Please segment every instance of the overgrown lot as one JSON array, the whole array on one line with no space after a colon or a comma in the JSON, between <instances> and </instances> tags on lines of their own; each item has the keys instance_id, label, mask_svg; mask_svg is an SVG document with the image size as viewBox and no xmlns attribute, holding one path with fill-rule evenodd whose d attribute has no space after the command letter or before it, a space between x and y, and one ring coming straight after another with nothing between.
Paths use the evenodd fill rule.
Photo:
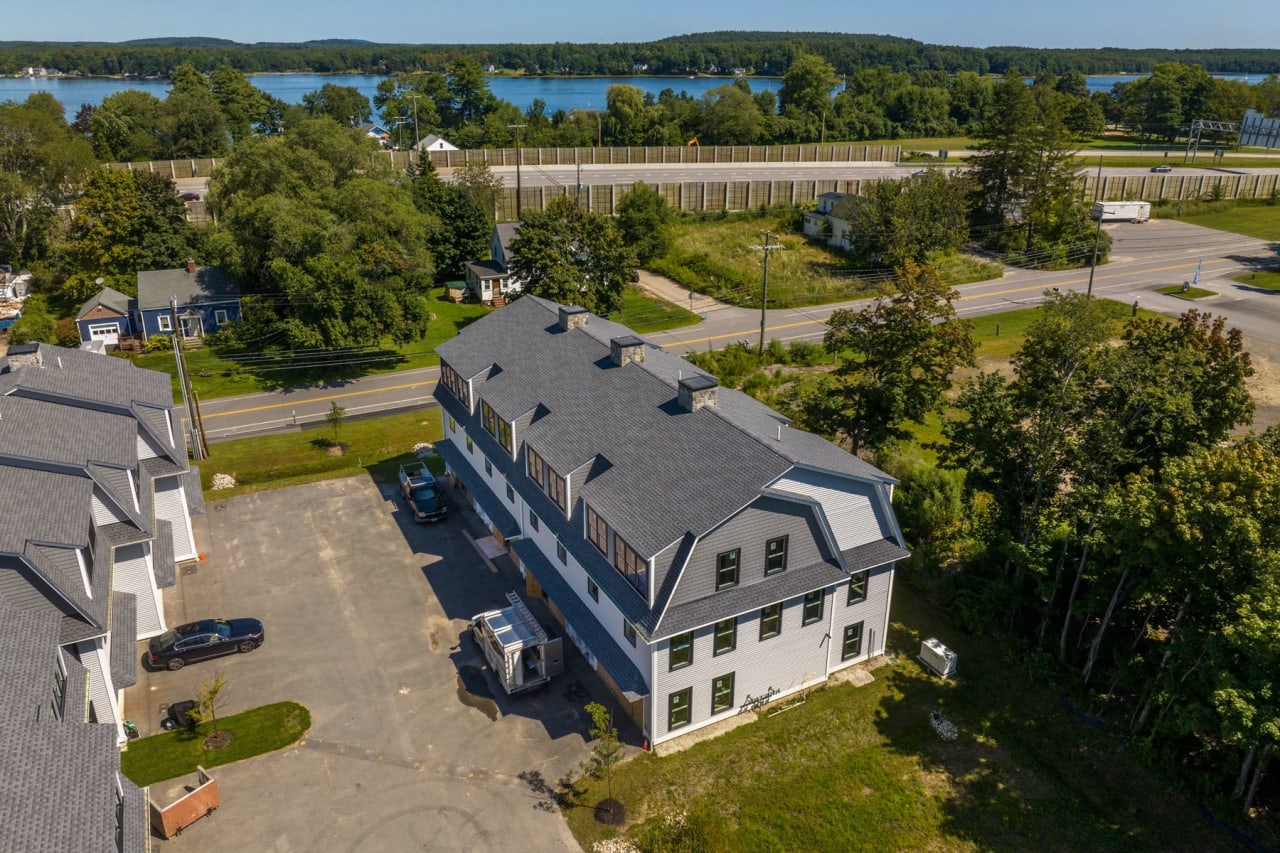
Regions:
<instances>
[{"instance_id":1,"label":"overgrown lot","mask_svg":"<svg viewBox=\"0 0 1280 853\"><path fill-rule=\"evenodd\" d=\"M770 253L768 305L772 309L831 303L875 296L892 272L883 269L859 268L843 253L811 241L797 231L800 216L795 210L705 217L690 217L677 222L673 247L666 256L650 263L649 268L693 290L734 305L759 308L761 296L764 253L756 248L765 244L765 231L770 232L772 242L784 248ZM963 255L944 259L940 264L943 279L952 285L998 277L1002 267Z\"/></svg>"},{"instance_id":2,"label":"overgrown lot","mask_svg":"<svg viewBox=\"0 0 1280 853\"><path fill-rule=\"evenodd\" d=\"M1207 824L1189 803L1142 767L1119 739L1081 721L1019 660L1005 660L995 642L960 634L916 593L900 583L896 588L889 646L897 658L874 672L874 682L864 686L841 685L815 690L803 704L775 717L763 711L759 720L670 756L641 755L614 770L613 796L625 805L628 820L620 834L640 839L644 850L753 851L812 850L1199 850L1228 848L1228 838ZM606 796L603 781L586 780L566 800L565 815L584 848L620 832L595 820L594 805ZM952 683L928 675L913 658L922 637L936 636L959 651L960 673ZM929 726L929 711L939 708L959 726L960 738L950 744L939 739Z\"/></svg>"}]
</instances>

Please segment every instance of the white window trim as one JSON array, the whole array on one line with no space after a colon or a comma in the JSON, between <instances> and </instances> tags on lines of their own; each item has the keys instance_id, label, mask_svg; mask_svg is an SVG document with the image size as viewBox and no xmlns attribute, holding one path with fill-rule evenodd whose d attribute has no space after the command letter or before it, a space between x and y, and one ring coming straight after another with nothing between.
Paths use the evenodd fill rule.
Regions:
<instances>
[{"instance_id":1,"label":"white window trim","mask_svg":"<svg viewBox=\"0 0 1280 853\"><path fill-rule=\"evenodd\" d=\"M172 318L167 314L162 314L157 317L158 330L162 332L172 332Z\"/></svg>"},{"instance_id":2,"label":"white window trim","mask_svg":"<svg viewBox=\"0 0 1280 853\"><path fill-rule=\"evenodd\" d=\"M215 315L215 322L220 326L228 322L229 315L227 310L223 309L216 309L214 313Z\"/></svg>"}]
</instances>

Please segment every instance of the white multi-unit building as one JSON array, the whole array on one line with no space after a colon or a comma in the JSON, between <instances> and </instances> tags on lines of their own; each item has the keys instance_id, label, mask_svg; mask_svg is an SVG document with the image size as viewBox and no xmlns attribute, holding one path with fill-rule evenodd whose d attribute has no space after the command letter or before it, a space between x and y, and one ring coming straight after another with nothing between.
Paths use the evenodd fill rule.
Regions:
<instances>
[{"instance_id":1,"label":"white multi-unit building","mask_svg":"<svg viewBox=\"0 0 1280 853\"><path fill-rule=\"evenodd\" d=\"M526 593L544 598L565 632L654 745L734 715L762 698L777 699L826 680L834 672L884 652L895 561L907 556L891 505L893 479L816 435L790 428L786 418L738 391L719 388L714 377L634 336L629 330L586 312L526 296L478 321L438 348L443 378L436 391L444 416L444 439L438 445L452 476L496 534L505 541L526 579Z\"/></svg>"}]
</instances>

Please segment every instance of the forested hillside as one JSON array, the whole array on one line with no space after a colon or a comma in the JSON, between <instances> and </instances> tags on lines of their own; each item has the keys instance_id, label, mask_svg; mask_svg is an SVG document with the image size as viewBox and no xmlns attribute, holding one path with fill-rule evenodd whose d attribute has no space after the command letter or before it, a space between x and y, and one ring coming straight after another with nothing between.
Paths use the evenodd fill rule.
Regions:
<instances>
[{"instance_id":1,"label":"forested hillside","mask_svg":"<svg viewBox=\"0 0 1280 853\"><path fill-rule=\"evenodd\" d=\"M884 66L896 71L964 71L999 74L1011 69L1030 74L1076 71L1086 74L1147 73L1160 63L1175 62L1201 66L1211 71L1257 74L1280 72L1280 49L1044 49L1010 46L985 48L933 45L894 36L832 33L717 32L676 36L652 42L595 44L386 45L335 39L292 44L280 43L241 44L210 38L149 39L124 43L64 43L0 42L0 73L12 74L31 66L90 75L165 75L185 61L205 72L224 64L246 73L287 71L393 73L409 71L441 71L458 58L467 57L499 70L528 74L590 74L599 75L725 73L738 69L757 74L782 74L802 51L822 56L844 75L866 66Z\"/></svg>"}]
</instances>

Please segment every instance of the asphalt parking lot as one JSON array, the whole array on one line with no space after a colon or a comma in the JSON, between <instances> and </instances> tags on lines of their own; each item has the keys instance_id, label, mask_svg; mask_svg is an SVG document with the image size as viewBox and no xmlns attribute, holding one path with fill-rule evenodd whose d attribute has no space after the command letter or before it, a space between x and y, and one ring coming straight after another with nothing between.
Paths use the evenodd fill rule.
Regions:
<instances>
[{"instance_id":1,"label":"asphalt parking lot","mask_svg":"<svg viewBox=\"0 0 1280 853\"><path fill-rule=\"evenodd\" d=\"M361 477L251 495L209 505L207 517L197 520L198 544L206 560L179 574L177 587L164 592L170 626L201 618L253 616L265 622L266 643L251 653L194 663L177 672L140 670L138 684L125 692L125 712L148 734L158 731L164 705L194 697L200 683L220 671L227 676L225 715L285 699L303 703L312 714L312 729L300 745L211 771L221 784L222 807L158 849L216 851L459 851L579 849L541 787L575 770L588 755L585 687L569 671L541 692L511 700L479 668L483 658L466 631L471 614L505 603L504 593L523 586L508 564L493 570L483 562L465 532L483 534L474 516L457 510L442 524L412 524L395 490ZM152 786L152 799L165 804L181 794L184 779Z\"/></svg>"}]
</instances>

